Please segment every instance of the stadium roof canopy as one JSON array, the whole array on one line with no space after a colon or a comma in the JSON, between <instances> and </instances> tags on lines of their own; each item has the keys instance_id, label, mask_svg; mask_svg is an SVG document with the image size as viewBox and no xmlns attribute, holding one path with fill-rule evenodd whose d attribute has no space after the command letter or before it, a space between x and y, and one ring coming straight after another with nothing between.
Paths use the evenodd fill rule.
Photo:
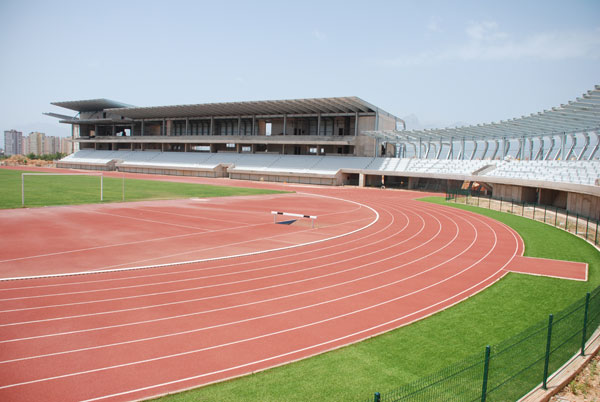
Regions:
<instances>
[{"instance_id":1,"label":"stadium roof canopy","mask_svg":"<svg viewBox=\"0 0 600 402\"><path fill-rule=\"evenodd\" d=\"M367 131L366 134L379 139L392 142L413 141L421 139L433 140L450 139L488 140L502 138L511 138L534 137L569 134L600 130L600 86L596 85L594 89L589 91L581 97L564 105L530 115L503 121L451 128L401 131L392 130L386 131Z\"/></svg>"},{"instance_id":2,"label":"stadium roof canopy","mask_svg":"<svg viewBox=\"0 0 600 402\"><path fill-rule=\"evenodd\" d=\"M83 100L74 101L54 102L50 104L57 106L80 112L85 112L100 111L111 108L118 108L131 107L131 105L124 103L103 98L99 99Z\"/></svg>"},{"instance_id":3,"label":"stadium roof canopy","mask_svg":"<svg viewBox=\"0 0 600 402\"><path fill-rule=\"evenodd\" d=\"M335 97L333 98L320 98L304 99L236 102L216 103L147 107L132 107L107 110L125 117L135 119L150 119L225 116L256 115L314 114L374 113L384 111L357 97Z\"/></svg>"}]
</instances>

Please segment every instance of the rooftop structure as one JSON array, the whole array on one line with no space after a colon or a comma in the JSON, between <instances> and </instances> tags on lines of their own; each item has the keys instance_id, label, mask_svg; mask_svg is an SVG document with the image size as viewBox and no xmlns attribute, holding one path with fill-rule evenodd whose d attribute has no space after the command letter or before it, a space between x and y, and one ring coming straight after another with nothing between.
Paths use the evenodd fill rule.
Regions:
<instances>
[{"instance_id":1,"label":"rooftop structure","mask_svg":"<svg viewBox=\"0 0 600 402\"><path fill-rule=\"evenodd\" d=\"M421 158L470 159L502 159L510 155L517 159L541 160L594 159L600 145L600 85L575 100L548 110L504 121L450 128L402 131L394 130L373 130L365 133L382 142L397 144L401 156L412 156Z\"/></svg>"}]
</instances>

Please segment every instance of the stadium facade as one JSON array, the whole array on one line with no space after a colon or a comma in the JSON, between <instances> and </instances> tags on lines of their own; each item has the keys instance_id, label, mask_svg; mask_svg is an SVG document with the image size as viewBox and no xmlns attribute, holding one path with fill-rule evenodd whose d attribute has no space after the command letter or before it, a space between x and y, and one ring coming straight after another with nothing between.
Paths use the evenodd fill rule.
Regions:
<instances>
[{"instance_id":1,"label":"stadium facade","mask_svg":"<svg viewBox=\"0 0 600 402\"><path fill-rule=\"evenodd\" d=\"M239 102L149 107L137 107L105 99L58 102L52 104L78 112L74 117L53 113L48 114L71 126L75 153L58 162L57 167L155 174L180 175L327 185L380 186L433 191L446 191L478 189L499 199L550 206L595 219L600 219L600 162L596 156L600 150L600 86L567 104L527 116L496 123L432 130L407 130L402 120L356 97Z\"/></svg>"},{"instance_id":2,"label":"stadium facade","mask_svg":"<svg viewBox=\"0 0 600 402\"><path fill-rule=\"evenodd\" d=\"M83 100L51 103L57 106L77 112L75 117L50 113L48 115L60 118L60 122L72 125L72 137L77 149L179 152L201 152L268 153L302 155L329 155L382 156L395 151L377 146L377 139L362 134L366 131L381 130L396 130L404 121L357 97L326 98L218 103L148 107L137 107L106 99Z\"/></svg>"}]
</instances>

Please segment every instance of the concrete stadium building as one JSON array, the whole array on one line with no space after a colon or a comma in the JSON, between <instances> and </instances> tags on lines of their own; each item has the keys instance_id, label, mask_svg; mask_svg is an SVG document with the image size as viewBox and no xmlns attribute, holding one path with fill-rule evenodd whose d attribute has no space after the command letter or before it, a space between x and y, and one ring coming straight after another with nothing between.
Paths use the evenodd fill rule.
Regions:
<instances>
[{"instance_id":1,"label":"concrete stadium building","mask_svg":"<svg viewBox=\"0 0 600 402\"><path fill-rule=\"evenodd\" d=\"M78 112L74 117L53 113L48 114L71 126L75 153L58 162L57 167L155 174L196 176L327 185L353 185L437 191L479 188L496 198L551 206L595 219L600 219L600 162L596 156L600 148L600 85L575 100L549 110L501 122L432 130L407 130L402 120L357 97L241 102L149 107L136 107L104 99L58 102L52 104Z\"/></svg>"},{"instance_id":2,"label":"concrete stadium building","mask_svg":"<svg viewBox=\"0 0 600 402\"><path fill-rule=\"evenodd\" d=\"M48 113L52 116L59 117L62 123L73 125L73 140L79 149L178 152L205 152L268 153L303 155L332 155L377 156L387 153L375 147L376 139L362 134L366 131L381 130L394 130L404 121L357 97L326 98L239 102L147 107L137 107L106 99L54 102L53 105L76 111L77 115L73 117Z\"/></svg>"}]
</instances>

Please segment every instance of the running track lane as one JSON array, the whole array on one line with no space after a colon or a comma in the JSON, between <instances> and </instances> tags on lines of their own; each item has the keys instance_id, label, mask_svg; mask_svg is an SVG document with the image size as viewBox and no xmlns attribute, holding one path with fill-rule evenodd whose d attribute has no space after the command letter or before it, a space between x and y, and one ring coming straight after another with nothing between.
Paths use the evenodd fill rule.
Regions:
<instances>
[{"instance_id":1,"label":"running track lane","mask_svg":"<svg viewBox=\"0 0 600 402\"><path fill-rule=\"evenodd\" d=\"M504 269L515 256L522 255L524 245L516 233L499 222L464 211L412 201L413 193L326 189L317 191L367 204L379 213L379 220L365 230L321 243L268 253L164 268L90 275L4 282L0 284L0 400L128 400L139 399L222 380L303 358L355 342L423 318L464 299L492 284L505 274Z\"/></svg>"}]
</instances>

